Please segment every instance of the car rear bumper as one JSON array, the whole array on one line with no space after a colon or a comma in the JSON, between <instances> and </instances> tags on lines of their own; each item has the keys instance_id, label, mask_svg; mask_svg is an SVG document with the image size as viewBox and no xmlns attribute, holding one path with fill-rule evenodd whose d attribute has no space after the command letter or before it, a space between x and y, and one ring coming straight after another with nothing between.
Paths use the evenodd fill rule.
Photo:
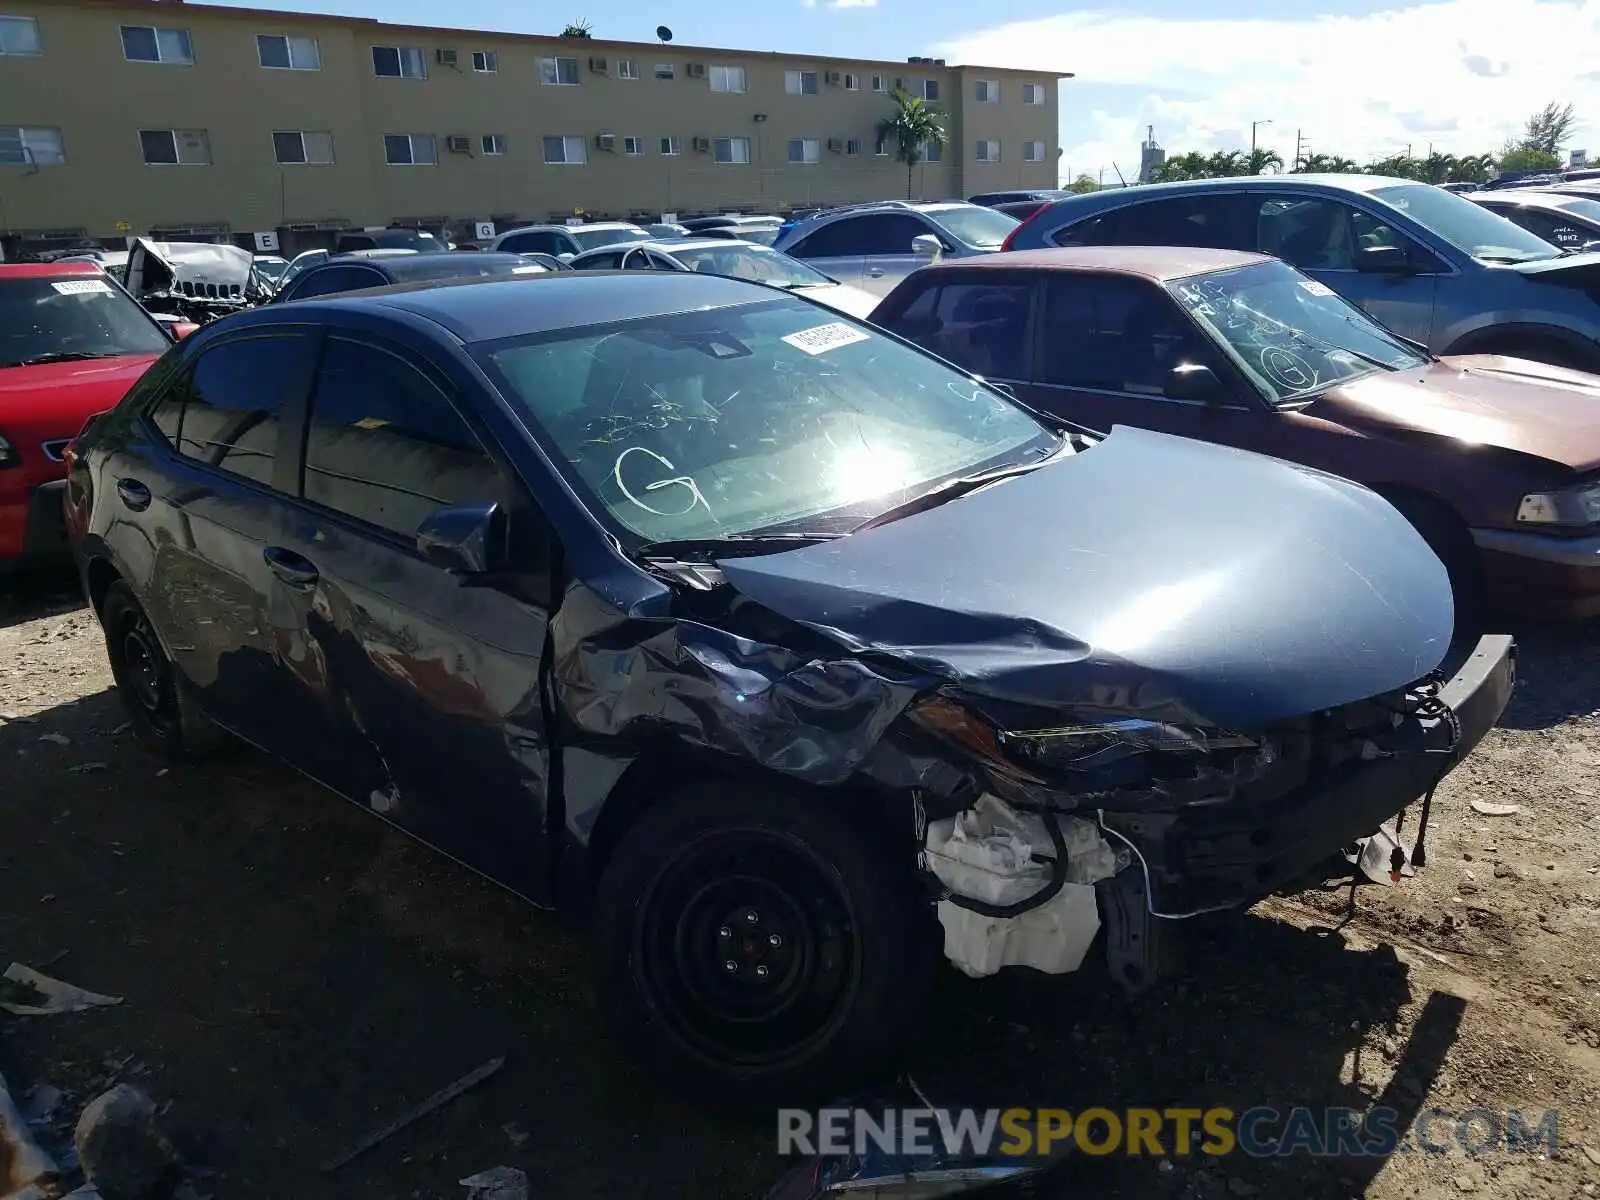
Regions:
<instances>
[{"instance_id":1,"label":"car rear bumper","mask_svg":"<svg viewBox=\"0 0 1600 1200\"><path fill-rule=\"evenodd\" d=\"M1338 768L1294 792L1242 813L1229 803L1179 814L1152 842L1147 831L1143 840L1156 879L1155 907L1167 913L1217 906L1246 905L1306 879L1313 869L1367 835L1424 794L1479 743L1507 706L1515 681L1515 643L1508 634L1481 637L1464 663L1439 689L1438 699L1454 713L1460 734L1451 748L1449 722L1438 720L1422 725L1421 749Z\"/></svg>"},{"instance_id":2,"label":"car rear bumper","mask_svg":"<svg viewBox=\"0 0 1600 1200\"><path fill-rule=\"evenodd\" d=\"M40 484L16 497L0 501L0 567L9 568L45 561L63 560L71 556L63 513L64 479Z\"/></svg>"},{"instance_id":3,"label":"car rear bumper","mask_svg":"<svg viewBox=\"0 0 1600 1200\"><path fill-rule=\"evenodd\" d=\"M1533 616L1556 618L1586 618L1600 614L1600 536L1565 538L1528 532L1473 528L1472 536L1482 555L1488 599L1499 607Z\"/></svg>"}]
</instances>

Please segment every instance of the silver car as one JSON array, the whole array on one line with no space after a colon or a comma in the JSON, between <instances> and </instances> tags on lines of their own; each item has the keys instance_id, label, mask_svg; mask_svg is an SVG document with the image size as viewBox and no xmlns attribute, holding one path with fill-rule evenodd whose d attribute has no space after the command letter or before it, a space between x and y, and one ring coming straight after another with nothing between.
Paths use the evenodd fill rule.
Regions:
<instances>
[{"instance_id":1,"label":"silver car","mask_svg":"<svg viewBox=\"0 0 1600 1200\"><path fill-rule=\"evenodd\" d=\"M963 202L928 203L889 201L827 210L783 230L773 248L804 261L833 278L883 298L904 278L921 266L939 257L964 257L997 251L1019 222L995 210Z\"/></svg>"},{"instance_id":2,"label":"silver car","mask_svg":"<svg viewBox=\"0 0 1600 1200\"><path fill-rule=\"evenodd\" d=\"M527 226L501 233L484 248L493 251L549 254L565 262L586 251L613 244L648 240L651 236L646 230L634 224L622 222L598 222L571 226L554 224Z\"/></svg>"},{"instance_id":3,"label":"silver car","mask_svg":"<svg viewBox=\"0 0 1600 1200\"><path fill-rule=\"evenodd\" d=\"M1081 245L1196 246L1255 251L1277 256L1357 305L1390 330L1443 356L1486 352L1600 372L1600 253L1570 253L1470 200L1428 184L1396 178L1353 175L1286 175L1204 180L1109 190L1059 201L1041 210L1008 240L1008 250Z\"/></svg>"}]
</instances>

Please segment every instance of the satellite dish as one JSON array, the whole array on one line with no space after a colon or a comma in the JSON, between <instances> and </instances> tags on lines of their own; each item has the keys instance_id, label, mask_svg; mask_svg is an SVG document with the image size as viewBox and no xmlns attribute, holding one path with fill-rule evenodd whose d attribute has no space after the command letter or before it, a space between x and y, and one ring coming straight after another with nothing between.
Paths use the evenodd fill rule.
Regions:
<instances>
[{"instance_id":1,"label":"satellite dish","mask_svg":"<svg viewBox=\"0 0 1600 1200\"><path fill-rule=\"evenodd\" d=\"M664 25L659 25L656 30L656 35L661 42L666 43L672 40L673 34L670 28Z\"/></svg>"}]
</instances>

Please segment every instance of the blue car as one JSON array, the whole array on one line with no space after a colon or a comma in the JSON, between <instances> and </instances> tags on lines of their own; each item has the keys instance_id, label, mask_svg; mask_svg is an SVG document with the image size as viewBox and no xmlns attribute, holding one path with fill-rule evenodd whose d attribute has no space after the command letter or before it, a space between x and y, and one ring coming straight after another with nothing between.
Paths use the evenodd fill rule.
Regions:
<instances>
[{"instance_id":1,"label":"blue car","mask_svg":"<svg viewBox=\"0 0 1600 1200\"><path fill-rule=\"evenodd\" d=\"M1212 179L1107 190L1061 200L1039 211L1007 238L1006 249L1117 245L1194 246L1273 254L1357 305L1388 329L1440 355L1499 354L1600 373L1600 254L1567 252L1460 195L1407 179L1356 175L1286 175Z\"/></svg>"}]
</instances>

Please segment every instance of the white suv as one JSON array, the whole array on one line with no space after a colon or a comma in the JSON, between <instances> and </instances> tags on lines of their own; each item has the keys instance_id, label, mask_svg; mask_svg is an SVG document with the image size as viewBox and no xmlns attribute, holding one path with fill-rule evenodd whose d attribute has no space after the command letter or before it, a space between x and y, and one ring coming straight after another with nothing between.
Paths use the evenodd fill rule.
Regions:
<instances>
[{"instance_id":1,"label":"white suv","mask_svg":"<svg viewBox=\"0 0 1600 1200\"><path fill-rule=\"evenodd\" d=\"M805 262L844 284L859 287L882 298L906 276L935 257L964 257L998 251L1017 220L1001 212L964 202L925 203L902 201L888 201L827 210L783 230L773 248Z\"/></svg>"}]
</instances>

